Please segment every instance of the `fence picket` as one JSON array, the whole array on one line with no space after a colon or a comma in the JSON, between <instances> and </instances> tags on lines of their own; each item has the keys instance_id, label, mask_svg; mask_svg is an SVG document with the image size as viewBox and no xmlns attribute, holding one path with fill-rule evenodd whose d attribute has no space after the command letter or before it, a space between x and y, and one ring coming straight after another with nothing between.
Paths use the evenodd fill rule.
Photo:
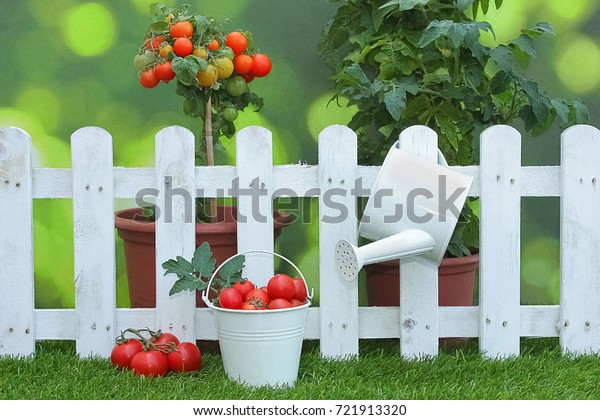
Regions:
<instances>
[{"instance_id":1,"label":"fence picket","mask_svg":"<svg viewBox=\"0 0 600 420\"><path fill-rule=\"evenodd\" d=\"M35 352L34 279L32 205L32 197L31 138L27 133L17 128L7 127L0 127L0 232L3 236L0 245L0 290L0 355L27 356Z\"/></svg>"},{"instance_id":2,"label":"fence picket","mask_svg":"<svg viewBox=\"0 0 600 420\"><path fill-rule=\"evenodd\" d=\"M323 356L329 358L342 358L358 354L358 279L351 282L345 280L338 274L335 264L334 250L337 242L343 239L355 244L357 240L356 198L351 192L357 177L357 137L353 131L343 126L331 126L324 129L319 135L319 182L320 186L319 205L319 233L320 317L321 328L320 335L320 351ZM345 216L340 208L348 211ZM334 224L328 219L337 219Z\"/></svg>"},{"instance_id":3,"label":"fence picket","mask_svg":"<svg viewBox=\"0 0 600 420\"><path fill-rule=\"evenodd\" d=\"M236 159L240 193L237 201L238 211L238 228L237 232L238 252L252 250L274 251L273 199L272 194L273 189L272 136L271 132L263 127L252 126L243 129L237 134L236 143ZM274 272L274 260L273 255L265 254L254 254L246 259L244 270L244 276L261 285L266 285Z\"/></svg>"},{"instance_id":4,"label":"fence picket","mask_svg":"<svg viewBox=\"0 0 600 420\"><path fill-rule=\"evenodd\" d=\"M400 353L409 360L425 356L435 356L438 352L438 268L430 262L420 257L401 258L400 263ZM400 148L413 153L430 161L437 162L438 155L437 140L437 134L429 128L424 126L412 126L403 131L400 136Z\"/></svg>"},{"instance_id":5,"label":"fence picket","mask_svg":"<svg viewBox=\"0 0 600 420\"><path fill-rule=\"evenodd\" d=\"M521 141L519 132L510 126L494 126L484 131L481 136L481 156L480 249L480 281L479 294L480 316L480 349L488 358L504 358L519 355L520 327L520 235Z\"/></svg>"},{"instance_id":6,"label":"fence picket","mask_svg":"<svg viewBox=\"0 0 600 420\"><path fill-rule=\"evenodd\" d=\"M561 241L561 310L559 328L562 351L571 355L594 353L600 351L600 258L600 224L597 217L600 212L600 170L597 165L600 160L600 131L594 127L580 125L569 128L562 134L561 143L562 184L560 237Z\"/></svg>"},{"instance_id":7,"label":"fence picket","mask_svg":"<svg viewBox=\"0 0 600 420\"><path fill-rule=\"evenodd\" d=\"M92 356L109 356L115 339L116 273L114 223L113 151L111 134L97 127L85 127L74 132L71 138L73 199L75 297L78 331L76 345L77 353L83 357Z\"/></svg>"},{"instance_id":8,"label":"fence picket","mask_svg":"<svg viewBox=\"0 0 600 420\"><path fill-rule=\"evenodd\" d=\"M195 341L195 319L194 312L196 299L194 292L182 292L169 297L169 291L177 278L175 274L164 275L163 262L181 256L190 262L195 250L195 205L194 201L195 179L194 162L195 158L194 137L190 131L182 127L173 126L161 130L156 137L156 149L155 156L157 197L156 202L160 210L160 216L156 222L156 301L158 326L164 332L174 333L181 341Z\"/></svg>"}]
</instances>

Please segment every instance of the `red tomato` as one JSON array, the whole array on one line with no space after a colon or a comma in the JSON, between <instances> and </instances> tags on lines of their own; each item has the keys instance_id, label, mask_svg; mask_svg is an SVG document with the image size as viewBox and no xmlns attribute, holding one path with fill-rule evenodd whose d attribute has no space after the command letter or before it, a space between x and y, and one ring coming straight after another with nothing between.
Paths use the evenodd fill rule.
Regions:
<instances>
[{"instance_id":1,"label":"red tomato","mask_svg":"<svg viewBox=\"0 0 600 420\"><path fill-rule=\"evenodd\" d=\"M173 39L182 37L191 38L193 34L194 30L192 24L188 21L180 21L171 25L170 30L170 34Z\"/></svg>"},{"instance_id":2,"label":"red tomato","mask_svg":"<svg viewBox=\"0 0 600 420\"><path fill-rule=\"evenodd\" d=\"M294 298L290 300L291 306L294 307L301 306L305 304L305 301L301 301L297 299Z\"/></svg>"},{"instance_id":3,"label":"red tomato","mask_svg":"<svg viewBox=\"0 0 600 420\"><path fill-rule=\"evenodd\" d=\"M146 39L144 42L145 48L148 50L159 50L160 44L162 44L165 40L163 36L161 35L157 35L159 36L156 36L151 39Z\"/></svg>"},{"instance_id":4,"label":"red tomato","mask_svg":"<svg viewBox=\"0 0 600 420\"><path fill-rule=\"evenodd\" d=\"M171 81L176 76L172 68L172 64L169 60L164 63L156 64L155 71L157 78L162 81L167 82Z\"/></svg>"},{"instance_id":5,"label":"red tomato","mask_svg":"<svg viewBox=\"0 0 600 420\"><path fill-rule=\"evenodd\" d=\"M247 73L240 76L247 82L245 83L250 83L256 77L251 73Z\"/></svg>"},{"instance_id":6,"label":"red tomato","mask_svg":"<svg viewBox=\"0 0 600 420\"><path fill-rule=\"evenodd\" d=\"M215 51L219 49L219 42L216 40L212 40L207 46L208 49L212 51Z\"/></svg>"},{"instance_id":7,"label":"red tomato","mask_svg":"<svg viewBox=\"0 0 600 420\"><path fill-rule=\"evenodd\" d=\"M234 283L233 288L237 290L240 294L242 298L242 300L244 300L248 292L255 289L255 285L250 281L246 279L241 279L241 280Z\"/></svg>"},{"instance_id":8,"label":"red tomato","mask_svg":"<svg viewBox=\"0 0 600 420\"><path fill-rule=\"evenodd\" d=\"M303 302L307 299L308 293L305 283L301 278L292 278L295 288L295 293L293 296L293 298Z\"/></svg>"},{"instance_id":9,"label":"red tomato","mask_svg":"<svg viewBox=\"0 0 600 420\"><path fill-rule=\"evenodd\" d=\"M139 80L141 84L144 88L153 88L157 86L159 84L160 80L157 76L155 71L154 68L149 68L149 69L141 73Z\"/></svg>"},{"instance_id":10,"label":"red tomato","mask_svg":"<svg viewBox=\"0 0 600 420\"><path fill-rule=\"evenodd\" d=\"M268 309L281 309L288 308L292 307L292 303L289 300L280 298L276 298L271 301L268 306Z\"/></svg>"},{"instance_id":11,"label":"red tomato","mask_svg":"<svg viewBox=\"0 0 600 420\"><path fill-rule=\"evenodd\" d=\"M272 68L272 64L268 56L264 54L257 54L252 57L252 68L251 73L257 77L263 77L269 74Z\"/></svg>"},{"instance_id":12,"label":"red tomato","mask_svg":"<svg viewBox=\"0 0 600 420\"><path fill-rule=\"evenodd\" d=\"M236 289L232 288L225 288L220 292L219 297L219 303L222 308L231 309L239 309L242 304L242 298L240 294Z\"/></svg>"},{"instance_id":13,"label":"red tomato","mask_svg":"<svg viewBox=\"0 0 600 420\"><path fill-rule=\"evenodd\" d=\"M246 301L252 303L258 308L263 307L269 304L270 300L271 300L268 292L262 289L255 289L251 291L246 295Z\"/></svg>"},{"instance_id":14,"label":"red tomato","mask_svg":"<svg viewBox=\"0 0 600 420\"><path fill-rule=\"evenodd\" d=\"M283 298L284 299L289 300L295 295L296 291L293 280L289 276L285 274L277 274L269 280L267 286L268 294L271 299Z\"/></svg>"},{"instance_id":15,"label":"red tomato","mask_svg":"<svg viewBox=\"0 0 600 420\"><path fill-rule=\"evenodd\" d=\"M139 352L143 351L141 342L136 339L129 339L128 341L122 344L116 345L113 349L111 353L111 363L116 366L124 369L128 368L131 361L134 356Z\"/></svg>"},{"instance_id":16,"label":"red tomato","mask_svg":"<svg viewBox=\"0 0 600 420\"><path fill-rule=\"evenodd\" d=\"M175 372L180 372L187 371L185 372L200 370L202 367L202 357L200 349L194 344L190 342L181 342L175 350L167 354L167 358L169 370Z\"/></svg>"},{"instance_id":17,"label":"red tomato","mask_svg":"<svg viewBox=\"0 0 600 420\"><path fill-rule=\"evenodd\" d=\"M194 48L192 41L191 41L187 38L177 38L174 43L173 45L174 51L178 56L183 57L190 55L193 52Z\"/></svg>"},{"instance_id":18,"label":"red tomato","mask_svg":"<svg viewBox=\"0 0 600 420\"><path fill-rule=\"evenodd\" d=\"M232 49L235 54L240 54L246 49L247 45L247 40L245 36L240 32L232 32L227 35L226 40L226 45Z\"/></svg>"},{"instance_id":19,"label":"red tomato","mask_svg":"<svg viewBox=\"0 0 600 420\"><path fill-rule=\"evenodd\" d=\"M241 306L240 309L243 310L256 310L257 308L253 303L246 301L244 301Z\"/></svg>"},{"instance_id":20,"label":"red tomato","mask_svg":"<svg viewBox=\"0 0 600 420\"><path fill-rule=\"evenodd\" d=\"M180 341L174 334L161 332L161 335L152 342L155 344L170 344L168 343L174 342L176 346L177 345L181 342Z\"/></svg>"},{"instance_id":21,"label":"red tomato","mask_svg":"<svg viewBox=\"0 0 600 420\"><path fill-rule=\"evenodd\" d=\"M242 75L249 73L252 69L253 63L252 57L245 54L238 54L233 58L234 69L237 74Z\"/></svg>"},{"instance_id":22,"label":"red tomato","mask_svg":"<svg viewBox=\"0 0 600 420\"><path fill-rule=\"evenodd\" d=\"M135 374L139 375L155 377L165 375L168 371L168 364L167 357L163 352L154 350L144 351L135 354L133 357L130 364L130 368Z\"/></svg>"}]
</instances>

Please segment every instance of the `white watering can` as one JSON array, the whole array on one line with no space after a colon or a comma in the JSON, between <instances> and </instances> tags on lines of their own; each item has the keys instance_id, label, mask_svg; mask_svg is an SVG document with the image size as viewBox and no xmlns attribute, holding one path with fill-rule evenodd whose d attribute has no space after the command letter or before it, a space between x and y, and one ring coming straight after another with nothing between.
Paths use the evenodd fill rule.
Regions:
<instances>
[{"instance_id":1,"label":"white watering can","mask_svg":"<svg viewBox=\"0 0 600 420\"><path fill-rule=\"evenodd\" d=\"M449 168L442 154L438 149L438 163L434 163L407 151L400 149L398 140L391 148L386 157L376 180L359 226L359 236L374 241L359 248L344 240L339 241L336 246L336 266L342 277L348 281L354 281L363 265L419 255L439 266L443 257L469 192L473 178L457 172Z\"/></svg>"}]
</instances>

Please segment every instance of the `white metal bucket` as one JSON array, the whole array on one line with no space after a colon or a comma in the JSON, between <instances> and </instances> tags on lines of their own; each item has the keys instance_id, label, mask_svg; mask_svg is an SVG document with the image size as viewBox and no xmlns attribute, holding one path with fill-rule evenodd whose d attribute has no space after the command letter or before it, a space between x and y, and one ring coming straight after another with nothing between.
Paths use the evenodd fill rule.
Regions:
<instances>
[{"instance_id":1,"label":"white metal bucket","mask_svg":"<svg viewBox=\"0 0 600 420\"><path fill-rule=\"evenodd\" d=\"M308 306L312 303L310 295L307 303L301 306L283 309L267 310L234 310L217 307L210 302L207 295L211 284L221 267L236 256L232 256L217 268L210 279L208 288L203 292L202 298L215 315L219 341L224 368L228 377L240 383L251 386L293 386L297 379ZM280 257L291 265L300 275L308 289L304 275L290 260L274 252L254 250L239 253L239 255L266 253Z\"/></svg>"}]
</instances>

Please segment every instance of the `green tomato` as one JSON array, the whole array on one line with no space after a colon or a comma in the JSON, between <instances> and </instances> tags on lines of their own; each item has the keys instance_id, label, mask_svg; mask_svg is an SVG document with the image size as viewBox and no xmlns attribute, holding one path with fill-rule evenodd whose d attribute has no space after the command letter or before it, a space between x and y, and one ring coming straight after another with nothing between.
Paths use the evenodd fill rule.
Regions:
<instances>
[{"instance_id":1,"label":"green tomato","mask_svg":"<svg viewBox=\"0 0 600 420\"><path fill-rule=\"evenodd\" d=\"M229 47L225 47L223 48L222 49L222 55L232 60L233 60L235 54L234 54L233 50Z\"/></svg>"},{"instance_id":2,"label":"green tomato","mask_svg":"<svg viewBox=\"0 0 600 420\"><path fill-rule=\"evenodd\" d=\"M151 51L147 50L141 54L137 54L134 58L134 63L135 67L139 70L144 70L152 64L156 62L157 58L155 53Z\"/></svg>"},{"instance_id":3,"label":"green tomato","mask_svg":"<svg viewBox=\"0 0 600 420\"><path fill-rule=\"evenodd\" d=\"M246 92L247 88L247 84L245 80L240 76L236 76L231 78L227 79L227 83L225 87L226 92L230 95L234 97L240 96Z\"/></svg>"},{"instance_id":4,"label":"green tomato","mask_svg":"<svg viewBox=\"0 0 600 420\"><path fill-rule=\"evenodd\" d=\"M228 107L223 110L223 118L227 121L232 122L236 120L238 116L238 110L234 107Z\"/></svg>"}]
</instances>

